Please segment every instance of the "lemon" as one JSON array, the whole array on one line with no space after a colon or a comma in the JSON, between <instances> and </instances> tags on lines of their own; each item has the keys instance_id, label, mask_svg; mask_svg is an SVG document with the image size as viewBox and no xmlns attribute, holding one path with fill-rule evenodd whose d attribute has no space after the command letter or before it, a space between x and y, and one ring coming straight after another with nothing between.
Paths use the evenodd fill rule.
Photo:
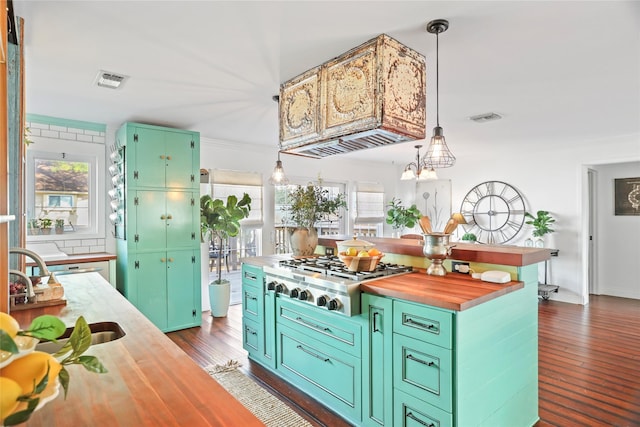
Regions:
<instances>
[{"instance_id":1,"label":"lemon","mask_svg":"<svg viewBox=\"0 0 640 427\"><path fill-rule=\"evenodd\" d=\"M369 257L369 253L365 250L361 250L357 255L359 257Z\"/></svg>"},{"instance_id":2,"label":"lemon","mask_svg":"<svg viewBox=\"0 0 640 427\"><path fill-rule=\"evenodd\" d=\"M13 317L6 313L0 311L0 329L4 330L7 334L13 338L16 336L19 330L19 325L17 321Z\"/></svg>"},{"instance_id":3,"label":"lemon","mask_svg":"<svg viewBox=\"0 0 640 427\"><path fill-rule=\"evenodd\" d=\"M16 409L19 403L17 399L21 394L22 390L18 383L11 379L10 378L0 377L0 421L4 420L8 416Z\"/></svg>"},{"instance_id":4,"label":"lemon","mask_svg":"<svg viewBox=\"0 0 640 427\"><path fill-rule=\"evenodd\" d=\"M346 255L349 256L356 256L358 252L357 248L353 247L348 247L346 251Z\"/></svg>"},{"instance_id":5,"label":"lemon","mask_svg":"<svg viewBox=\"0 0 640 427\"><path fill-rule=\"evenodd\" d=\"M29 394L33 393L35 387L44 377L47 371L47 367L49 366L48 384L47 389L55 385L56 378L61 369L60 363L50 354L38 351L35 351L15 360L10 364L0 370L0 376L11 379L19 385L23 394Z\"/></svg>"}]
</instances>

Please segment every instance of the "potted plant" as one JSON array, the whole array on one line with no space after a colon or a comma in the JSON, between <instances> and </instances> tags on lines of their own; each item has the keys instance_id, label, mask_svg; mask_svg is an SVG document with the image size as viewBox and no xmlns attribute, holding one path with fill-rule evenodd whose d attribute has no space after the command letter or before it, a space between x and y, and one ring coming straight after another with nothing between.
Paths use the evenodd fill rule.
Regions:
<instances>
[{"instance_id":1,"label":"potted plant","mask_svg":"<svg viewBox=\"0 0 640 427\"><path fill-rule=\"evenodd\" d=\"M534 226L534 230L532 234L534 238L537 238L534 244L538 247L543 247L544 243L542 238L545 234L549 234L554 232L555 230L551 228L552 224L555 223L555 219L552 217L548 211L538 210L535 216L528 212L525 212L525 217L530 219L524 223ZM530 241L529 243L525 242L525 246L531 246Z\"/></svg>"},{"instance_id":2,"label":"potted plant","mask_svg":"<svg viewBox=\"0 0 640 427\"><path fill-rule=\"evenodd\" d=\"M299 185L288 193L290 204L287 210L289 214L288 220L295 225L290 231L290 240L293 256L309 256L314 254L318 238L315 224L322 220L331 221L339 218L340 208L347 208L346 196L343 192L332 197L327 189L322 187L322 180L316 185L310 183L305 186Z\"/></svg>"},{"instance_id":3,"label":"potted plant","mask_svg":"<svg viewBox=\"0 0 640 427\"><path fill-rule=\"evenodd\" d=\"M477 236L473 233L466 232L461 238L461 240L470 243L476 243L477 241Z\"/></svg>"},{"instance_id":4,"label":"potted plant","mask_svg":"<svg viewBox=\"0 0 640 427\"><path fill-rule=\"evenodd\" d=\"M414 204L407 208L402 204L401 200L394 197L387 205L389 208L387 212L386 223L391 225L398 237L402 234L405 227L413 228L422 216L415 204Z\"/></svg>"},{"instance_id":5,"label":"potted plant","mask_svg":"<svg viewBox=\"0 0 640 427\"><path fill-rule=\"evenodd\" d=\"M41 233L47 235L51 233L51 228L53 223L52 219L48 218L49 217L45 217L40 219Z\"/></svg>"},{"instance_id":6,"label":"potted plant","mask_svg":"<svg viewBox=\"0 0 640 427\"><path fill-rule=\"evenodd\" d=\"M59 218L55 220L55 233L58 234L62 234L64 231L64 219L60 218Z\"/></svg>"},{"instance_id":7,"label":"potted plant","mask_svg":"<svg viewBox=\"0 0 640 427\"><path fill-rule=\"evenodd\" d=\"M29 234L33 235L37 235L40 234L40 230L41 226L39 220L34 218L29 220L27 225L29 232Z\"/></svg>"},{"instance_id":8,"label":"potted plant","mask_svg":"<svg viewBox=\"0 0 640 427\"><path fill-rule=\"evenodd\" d=\"M216 242L219 252L219 256L222 256L222 249L226 246L228 238L237 236L240 231L240 220L249 216L251 199L245 192L240 202L235 195L228 196L226 202L221 199L214 199L207 195L202 196L200 200L201 232L202 241L208 234ZM229 281L221 279L222 269L219 261L216 269L217 279L209 283L209 298L211 306L211 315L215 317L226 317L229 305L230 291Z\"/></svg>"}]
</instances>

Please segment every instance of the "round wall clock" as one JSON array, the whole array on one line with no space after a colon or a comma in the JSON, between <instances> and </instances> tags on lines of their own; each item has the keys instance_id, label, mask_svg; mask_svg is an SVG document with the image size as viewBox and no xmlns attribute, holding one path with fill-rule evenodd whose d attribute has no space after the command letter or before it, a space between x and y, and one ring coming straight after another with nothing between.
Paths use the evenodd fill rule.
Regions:
<instances>
[{"instance_id":1,"label":"round wall clock","mask_svg":"<svg viewBox=\"0 0 640 427\"><path fill-rule=\"evenodd\" d=\"M472 188L463 199L460 211L468 223L464 227L466 232L475 234L479 242L491 244L501 244L509 241L520 231L524 222L525 207L523 198L515 188L505 182L497 181L487 181Z\"/></svg>"}]
</instances>

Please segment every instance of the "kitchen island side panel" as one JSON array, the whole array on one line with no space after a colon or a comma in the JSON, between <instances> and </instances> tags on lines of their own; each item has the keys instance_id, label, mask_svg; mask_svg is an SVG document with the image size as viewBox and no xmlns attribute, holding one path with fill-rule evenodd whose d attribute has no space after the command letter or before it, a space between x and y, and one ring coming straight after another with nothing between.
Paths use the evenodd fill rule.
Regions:
<instances>
[{"instance_id":1,"label":"kitchen island side panel","mask_svg":"<svg viewBox=\"0 0 640 427\"><path fill-rule=\"evenodd\" d=\"M455 338L456 378L455 402L456 426L475 425L480 426L513 425L530 426L538 422L538 329L537 264L519 268L519 280L525 283L524 288L467 310L456 313L456 334Z\"/></svg>"}]
</instances>

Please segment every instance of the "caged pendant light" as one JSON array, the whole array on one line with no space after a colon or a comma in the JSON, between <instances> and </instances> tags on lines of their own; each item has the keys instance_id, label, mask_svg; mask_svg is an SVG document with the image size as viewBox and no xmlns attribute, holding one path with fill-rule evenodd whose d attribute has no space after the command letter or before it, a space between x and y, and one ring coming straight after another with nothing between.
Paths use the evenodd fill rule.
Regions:
<instances>
[{"instance_id":1,"label":"caged pendant light","mask_svg":"<svg viewBox=\"0 0 640 427\"><path fill-rule=\"evenodd\" d=\"M439 123L439 34L446 31L449 26L449 21L442 19L436 19L428 23L426 27L427 32L436 35L436 111L437 123L433 130L433 134L425 156L425 162L431 169L451 167L455 164L456 159L449 149L446 143L442 128Z\"/></svg>"}]
</instances>

